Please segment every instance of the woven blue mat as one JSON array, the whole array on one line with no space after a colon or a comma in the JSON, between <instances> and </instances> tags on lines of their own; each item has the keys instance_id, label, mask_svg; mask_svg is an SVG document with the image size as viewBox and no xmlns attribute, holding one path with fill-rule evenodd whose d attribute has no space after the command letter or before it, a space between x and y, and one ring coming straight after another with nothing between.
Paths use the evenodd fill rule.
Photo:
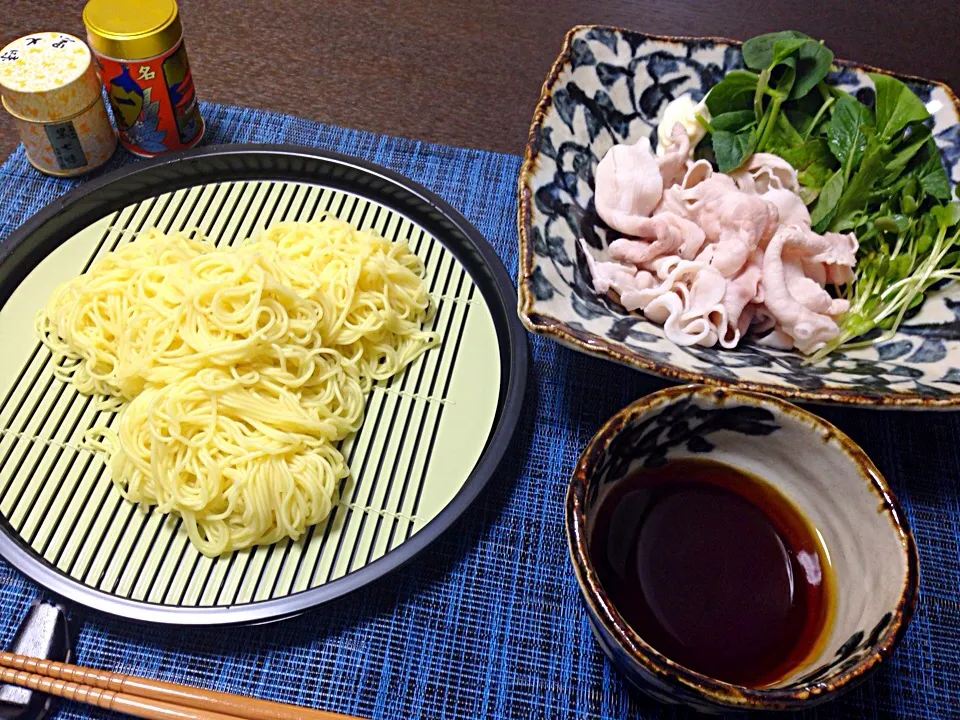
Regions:
<instances>
[{"instance_id":1,"label":"woven blue mat","mask_svg":"<svg viewBox=\"0 0 960 720\"><path fill-rule=\"evenodd\" d=\"M73 605L71 615L78 663L312 706L370 718L687 718L685 711L660 705L627 687L594 644L567 555L560 510L568 474L580 450L606 417L633 399L662 386L660 381L531 337L532 362L527 403L515 443L495 479L461 521L422 556L398 572L353 595L301 617L265 627L209 630L156 628L122 621ZM960 414L904 414L827 408L818 411L859 441L891 482L912 523L919 549L922 574L919 604L910 629L894 657L873 678L833 703L803 716L809 718L944 718L960 716ZM209 143L246 142L291 143L335 150L383 164L433 189L466 215L498 251L511 275L516 269L515 186L520 157L430 144L338 128L248 109L204 104ZM0 238L4 238L31 214L78 183L45 178L30 168L20 147L0 169ZM41 590L0 560L0 645L8 644L29 603ZM112 717L73 703L64 703L55 718ZM111 167L134 161L120 151Z\"/></svg>"}]
</instances>

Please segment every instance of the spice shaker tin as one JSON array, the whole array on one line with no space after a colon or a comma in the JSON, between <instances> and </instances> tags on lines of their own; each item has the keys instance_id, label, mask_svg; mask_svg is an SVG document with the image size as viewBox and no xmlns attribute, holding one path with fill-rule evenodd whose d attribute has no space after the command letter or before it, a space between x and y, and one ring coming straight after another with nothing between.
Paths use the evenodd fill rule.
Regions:
<instances>
[{"instance_id":1,"label":"spice shaker tin","mask_svg":"<svg viewBox=\"0 0 960 720\"><path fill-rule=\"evenodd\" d=\"M83 41L71 35L57 32L39 32L17 39L0 50L0 91L3 106L13 118L24 146L28 160L42 172L59 176L72 176L84 173L103 165L115 151L117 140L102 99L101 88L90 51Z\"/></svg>"},{"instance_id":2,"label":"spice shaker tin","mask_svg":"<svg viewBox=\"0 0 960 720\"><path fill-rule=\"evenodd\" d=\"M82 12L89 42L97 61L101 78L111 104L122 145L133 154L149 157L194 146L201 140L204 130L185 47L178 8L175 0L89 0Z\"/></svg>"}]
</instances>

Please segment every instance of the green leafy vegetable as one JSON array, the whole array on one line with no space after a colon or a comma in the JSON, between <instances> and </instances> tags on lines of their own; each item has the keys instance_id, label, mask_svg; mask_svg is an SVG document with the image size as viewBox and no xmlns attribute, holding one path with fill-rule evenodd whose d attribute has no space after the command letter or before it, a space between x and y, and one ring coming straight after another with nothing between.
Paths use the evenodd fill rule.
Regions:
<instances>
[{"instance_id":1,"label":"green leafy vegetable","mask_svg":"<svg viewBox=\"0 0 960 720\"><path fill-rule=\"evenodd\" d=\"M890 236L892 243L884 246L875 242L858 259L856 281L847 288L847 297L851 304L841 323L839 334L809 359L812 363L840 347L854 348L891 339L907 313L922 302L927 291L940 282L960 279L960 252L951 249L960 244L960 202L934 206L923 218L892 218L892 227L881 221L879 229L875 219L873 231ZM885 332L869 339L857 339L876 328L882 328Z\"/></svg>"},{"instance_id":2,"label":"green leafy vegetable","mask_svg":"<svg viewBox=\"0 0 960 720\"><path fill-rule=\"evenodd\" d=\"M797 78L796 65L796 58L790 57L785 59L771 71L769 87L774 89L777 97L788 97L792 89Z\"/></svg>"},{"instance_id":3,"label":"green leafy vegetable","mask_svg":"<svg viewBox=\"0 0 960 720\"><path fill-rule=\"evenodd\" d=\"M816 125L828 118L828 111L837 98L833 94L833 87L821 81L816 88L816 92L810 92L802 98L790 100L784 109L787 115L802 134L812 133Z\"/></svg>"},{"instance_id":4,"label":"green leafy vegetable","mask_svg":"<svg viewBox=\"0 0 960 720\"><path fill-rule=\"evenodd\" d=\"M723 80L711 89L706 98L706 103L711 115L715 116L734 111L750 109L753 103L753 98L757 88L758 78L756 74L746 70L733 70L726 74Z\"/></svg>"},{"instance_id":5,"label":"green leafy vegetable","mask_svg":"<svg viewBox=\"0 0 960 720\"><path fill-rule=\"evenodd\" d=\"M874 83L876 99L875 103L876 125L877 134L883 139L891 139L910 122L928 118L929 114L922 102L904 83L889 75L870 73L869 77Z\"/></svg>"},{"instance_id":6,"label":"green leafy vegetable","mask_svg":"<svg viewBox=\"0 0 960 720\"><path fill-rule=\"evenodd\" d=\"M934 208L931 212L939 225L948 228L957 225L960 221L960 203L952 202L945 205Z\"/></svg>"},{"instance_id":7,"label":"green leafy vegetable","mask_svg":"<svg viewBox=\"0 0 960 720\"><path fill-rule=\"evenodd\" d=\"M804 140L808 138L812 131L812 127L814 120L814 116L803 111L790 107L784 109L784 114L793 127L794 127Z\"/></svg>"},{"instance_id":8,"label":"green leafy vegetable","mask_svg":"<svg viewBox=\"0 0 960 720\"><path fill-rule=\"evenodd\" d=\"M754 150L766 151L773 147L783 148L801 142L805 137L787 120L787 127L781 122L780 109L787 101L801 99L814 88L819 86L829 70L833 53L811 38L794 30L757 37L746 42L743 48L745 65L759 71L737 70L729 72L707 95L706 104L713 117L725 115L723 127L716 130L743 137L735 143L730 137L721 139L722 150L714 147L722 167L736 167L729 164L740 155L741 148L753 143L748 127L754 123L756 128ZM750 110L752 105L753 119L746 115L730 115ZM812 119L803 131L809 131L817 119ZM784 131L791 135L785 140ZM738 128L733 121L741 123Z\"/></svg>"},{"instance_id":9,"label":"green leafy vegetable","mask_svg":"<svg viewBox=\"0 0 960 720\"><path fill-rule=\"evenodd\" d=\"M837 168L838 164L829 148L827 140L819 136L788 149L773 149L798 171L798 181L801 186L800 193L802 199L808 206L812 206L814 202L819 196L821 189Z\"/></svg>"},{"instance_id":10,"label":"green leafy vegetable","mask_svg":"<svg viewBox=\"0 0 960 720\"><path fill-rule=\"evenodd\" d=\"M696 146L693 152L693 156L694 160L706 160L711 163L714 167L717 167L716 159L713 150L712 135L708 133Z\"/></svg>"},{"instance_id":11,"label":"green leafy vegetable","mask_svg":"<svg viewBox=\"0 0 960 720\"><path fill-rule=\"evenodd\" d=\"M811 212L811 222L814 228L826 225L834 215L840 202L843 191L844 182L842 170L836 170L823 185L816 202Z\"/></svg>"},{"instance_id":12,"label":"green leafy vegetable","mask_svg":"<svg viewBox=\"0 0 960 720\"><path fill-rule=\"evenodd\" d=\"M852 170L862 161L867 139L863 128L872 124L871 112L868 108L850 96L838 100L834 106L828 129L828 144L833 154L840 163L845 180L849 180Z\"/></svg>"},{"instance_id":13,"label":"green leafy vegetable","mask_svg":"<svg viewBox=\"0 0 960 720\"><path fill-rule=\"evenodd\" d=\"M797 31L787 30L757 36L744 42L742 48L742 54L745 66L755 70L761 70L769 67L813 38Z\"/></svg>"},{"instance_id":14,"label":"green leafy vegetable","mask_svg":"<svg viewBox=\"0 0 960 720\"><path fill-rule=\"evenodd\" d=\"M779 154L786 152L794 148L804 144L804 140L800 133L795 129L786 115L781 113L776 119L767 138L766 148L768 152L773 152Z\"/></svg>"},{"instance_id":15,"label":"green leafy vegetable","mask_svg":"<svg viewBox=\"0 0 960 720\"><path fill-rule=\"evenodd\" d=\"M931 130L919 120L907 125L908 135L897 147L892 159L887 163L885 182L892 183L902 172L931 135Z\"/></svg>"},{"instance_id":16,"label":"green leafy vegetable","mask_svg":"<svg viewBox=\"0 0 960 720\"><path fill-rule=\"evenodd\" d=\"M826 139L821 137L816 137L784 150L780 156L786 160L797 170L803 170L815 163L831 164L835 166L837 164Z\"/></svg>"},{"instance_id":17,"label":"green leafy vegetable","mask_svg":"<svg viewBox=\"0 0 960 720\"><path fill-rule=\"evenodd\" d=\"M821 93L824 98L824 102L812 118L804 134L805 139L809 137L814 133L820 133L826 120L828 111L839 98L823 92L824 84L817 86L821 89Z\"/></svg>"},{"instance_id":18,"label":"green leafy vegetable","mask_svg":"<svg viewBox=\"0 0 960 720\"><path fill-rule=\"evenodd\" d=\"M820 43L811 40L800 47L797 53L797 79L790 95L791 99L801 98L807 94L825 78L829 71L833 61L833 53Z\"/></svg>"},{"instance_id":19,"label":"green leafy vegetable","mask_svg":"<svg viewBox=\"0 0 960 720\"><path fill-rule=\"evenodd\" d=\"M950 183L941 161L939 152L933 139L929 138L924 145L925 157L921 164L917 166L916 175L922 190L928 194L940 200L950 200Z\"/></svg>"},{"instance_id":20,"label":"green leafy vegetable","mask_svg":"<svg viewBox=\"0 0 960 720\"><path fill-rule=\"evenodd\" d=\"M842 231L851 229L856 225L856 221L865 208L871 196L871 191L880 180L883 174L887 156L885 147L875 140L868 143L861 164L844 190L833 217L828 226L819 226L814 223L814 229L821 233L825 230Z\"/></svg>"},{"instance_id":21,"label":"green leafy vegetable","mask_svg":"<svg viewBox=\"0 0 960 720\"><path fill-rule=\"evenodd\" d=\"M740 110L727 112L713 117L709 122L710 128L714 131L720 131L735 132L745 128L754 124L755 117L752 110Z\"/></svg>"},{"instance_id":22,"label":"green leafy vegetable","mask_svg":"<svg viewBox=\"0 0 960 720\"><path fill-rule=\"evenodd\" d=\"M712 136L713 142L713 149L717 164L721 172L731 172L737 168L755 151L757 139L755 130L750 129L737 133L722 131L715 131Z\"/></svg>"}]
</instances>

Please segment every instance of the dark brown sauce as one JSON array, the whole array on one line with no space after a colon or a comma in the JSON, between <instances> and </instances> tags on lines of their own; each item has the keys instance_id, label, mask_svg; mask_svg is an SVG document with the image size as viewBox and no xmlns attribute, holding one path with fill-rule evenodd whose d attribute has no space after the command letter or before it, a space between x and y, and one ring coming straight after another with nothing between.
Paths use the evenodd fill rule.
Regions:
<instances>
[{"instance_id":1,"label":"dark brown sauce","mask_svg":"<svg viewBox=\"0 0 960 720\"><path fill-rule=\"evenodd\" d=\"M793 673L817 647L829 619L833 592L831 572L818 534L787 498L765 481L712 460L679 459L658 468L640 470L614 485L600 503L591 532L589 550L600 581L618 611L639 636L668 658L692 670L723 681L753 687L767 686Z\"/></svg>"}]
</instances>

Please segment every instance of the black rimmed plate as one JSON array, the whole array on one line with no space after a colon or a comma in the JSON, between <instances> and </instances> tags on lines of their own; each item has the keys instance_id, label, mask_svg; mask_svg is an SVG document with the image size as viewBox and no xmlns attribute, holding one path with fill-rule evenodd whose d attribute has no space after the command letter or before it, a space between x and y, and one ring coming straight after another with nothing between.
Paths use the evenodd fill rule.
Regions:
<instances>
[{"instance_id":1,"label":"black rimmed plate","mask_svg":"<svg viewBox=\"0 0 960 720\"><path fill-rule=\"evenodd\" d=\"M0 554L30 578L66 598L109 613L152 622L180 624L227 624L259 622L296 614L375 581L419 553L465 511L493 474L515 430L524 391L528 361L527 341L514 311L517 296L499 258L477 231L456 211L428 190L382 167L342 155L288 146L237 145L196 150L127 167L76 189L35 215L0 246L0 493ZM328 213L407 243L426 263L428 285L439 309L432 323L443 342L391 381L378 383L367 398L364 425L342 445L351 470L332 514L296 542L285 541L211 559L197 553L177 517L139 508L121 498L101 457L80 446L85 429L115 419L53 376L49 353L37 340L32 323L55 287L149 226L169 231L196 227L219 245L232 244L279 220L307 220Z\"/></svg>"}]
</instances>

